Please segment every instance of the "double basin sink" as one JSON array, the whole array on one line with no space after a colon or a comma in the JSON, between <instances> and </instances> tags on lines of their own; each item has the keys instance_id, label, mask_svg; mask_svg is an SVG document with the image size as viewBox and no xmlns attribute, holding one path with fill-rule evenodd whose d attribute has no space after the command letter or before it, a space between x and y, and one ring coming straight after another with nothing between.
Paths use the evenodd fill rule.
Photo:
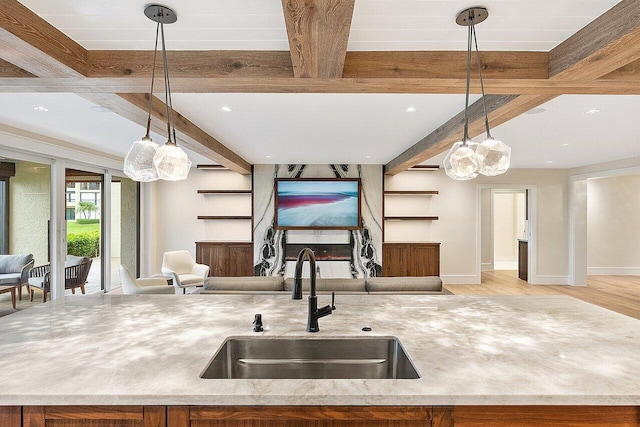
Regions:
<instances>
[{"instance_id":1,"label":"double basin sink","mask_svg":"<svg viewBox=\"0 0 640 427\"><path fill-rule=\"evenodd\" d=\"M205 368L200 377L206 379L418 379L420 375L398 339L394 337L350 338L269 338L231 337L225 341Z\"/></svg>"}]
</instances>

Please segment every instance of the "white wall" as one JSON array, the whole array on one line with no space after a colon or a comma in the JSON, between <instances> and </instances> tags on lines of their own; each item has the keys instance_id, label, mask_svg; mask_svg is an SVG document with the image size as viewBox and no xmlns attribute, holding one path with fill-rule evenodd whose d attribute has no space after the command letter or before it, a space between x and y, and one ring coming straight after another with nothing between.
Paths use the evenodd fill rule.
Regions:
<instances>
[{"instance_id":1,"label":"white wall","mask_svg":"<svg viewBox=\"0 0 640 427\"><path fill-rule=\"evenodd\" d=\"M513 193L494 193L493 198L493 207L494 213L493 218L494 252L494 262L515 262L517 259L517 214L516 195Z\"/></svg>"},{"instance_id":2,"label":"white wall","mask_svg":"<svg viewBox=\"0 0 640 427\"><path fill-rule=\"evenodd\" d=\"M440 194L433 197L431 204L431 214L439 216L439 220L420 225L413 234L409 228L402 231L405 236L414 236L414 240L420 239L441 242L441 275L445 283L479 283L479 266L477 262L480 245L477 241L478 185L491 185L497 188L501 185L532 185L536 187L537 201L536 253L537 263L536 274L541 281L555 283L566 283L568 272L568 180L567 170L547 169L542 170L530 169L512 169L505 174L495 177L480 177L471 181L454 181L447 177L443 171L425 172L407 171L391 177L386 177L386 190L415 189L424 190L428 189L439 190ZM385 223L386 241L398 240ZM411 227L410 223L402 223L401 227Z\"/></svg>"},{"instance_id":3,"label":"white wall","mask_svg":"<svg viewBox=\"0 0 640 427\"><path fill-rule=\"evenodd\" d=\"M222 190L251 190L251 176L243 175L227 170L206 170L193 168L186 180L173 182L167 181L156 181L149 185L150 218L149 216L151 234L147 239L149 246L150 274L160 274L163 252L174 250L189 250L195 260L195 242L205 240L251 242L252 238L251 221L243 220L197 220L198 215L234 215L251 216L251 194L228 195L198 194L197 189Z\"/></svg>"},{"instance_id":4,"label":"white wall","mask_svg":"<svg viewBox=\"0 0 640 427\"><path fill-rule=\"evenodd\" d=\"M587 262L588 274L625 274L640 275L640 174L630 175L591 179L587 180Z\"/></svg>"},{"instance_id":5,"label":"white wall","mask_svg":"<svg viewBox=\"0 0 640 427\"><path fill-rule=\"evenodd\" d=\"M416 198L405 207L441 217L438 221L403 222L390 225L389 220L385 225L385 241L441 241L441 275L446 283L479 283L480 273L478 262L480 246L477 242L478 212L477 206L479 185L532 185L536 187L537 201L536 253L537 263L536 275L548 283L566 283L568 270L568 175L566 170L513 169L499 177L480 177L476 180L463 182L450 180L443 171L427 172L408 171L385 179L385 190L439 190L441 194ZM228 171L193 170L187 180L175 182L158 181L150 185L150 235L147 240L150 251L150 273L159 273L163 251L187 249L195 256L195 240L251 241L251 230L249 221L205 221L195 219L199 215L212 215L222 211L249 215L251 211L250 196L218 196L197 194L197 189L251 189L251 178Z\"/></svg>"},{"instance_id":6,"label":"white wall","mask_svg":"<svg viewBox=\"0 0 640 427\"><path fill-rule=\"evenodd\" d=\"M41 164L22 161L17 161L16 166L16 175L10 179L10 240L9 249L11 254L33 254L36 266L48 263L48 222L50 218L50 166Z\"/></svg>"}]
</instances>

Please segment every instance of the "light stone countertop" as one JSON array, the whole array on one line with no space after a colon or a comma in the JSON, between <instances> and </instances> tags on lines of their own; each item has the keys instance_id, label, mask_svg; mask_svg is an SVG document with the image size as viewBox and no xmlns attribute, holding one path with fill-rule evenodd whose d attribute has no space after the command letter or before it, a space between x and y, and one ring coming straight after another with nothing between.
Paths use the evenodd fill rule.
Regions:
<instances>
[{"instance_id":1,"label":"light stone countertop","mask_svg":"<svg viewBox=\"0 0 640 427\"><path fill-rule=\"evenodd\" d=\"M0 318L0 405L110 405L114 404L193 405L617 405L640 405L640 321L564 296L415 296L337 295L334 314L320 319L320 333L305 333L307 300L294 301L287 295L268 296L226 295L88 295L68 297ZM419 379L391 380L213 380L198 377L227 336L303 336L308 337L397 336L423 376ZM254 313L262 313L267 331L259 335L251 331ZM329 303L329 296L319 296L319 306ZM361 332L362 326L371 326L372 332Z\"/></svg>"}]
</instances>

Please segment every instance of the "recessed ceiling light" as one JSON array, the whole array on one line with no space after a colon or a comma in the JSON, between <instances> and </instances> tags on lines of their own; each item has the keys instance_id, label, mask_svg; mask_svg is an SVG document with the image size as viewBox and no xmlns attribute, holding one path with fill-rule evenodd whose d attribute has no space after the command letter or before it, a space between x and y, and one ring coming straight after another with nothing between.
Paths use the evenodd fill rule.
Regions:
<instances>
[{"instance_id":1,"label":"recessed ceiling light","mask_svg":"<svg viewBox=\"0 0 640 427\"><path fill-rule=\"evenodd\" d=\"M552 164L556 161L550 160L545 161L546 164Z\"/></svg>"},{"instance_id":2,"label":"recessed ceiling light","mask_svg":"<svg viewBox=\"0 0 640 427\"><path fill-rule=\"evenodd\" d=\"M408 107L403 111L406 113L412 113L417 111L417 108L413 107Z\"/></svg>"},{"instance_id":3,"label":"recessed ceiling light","mask_svg":"<svg viewBox=\"0 0 640 427\"><path fill-rule=\"evenodd\" d=\"M532 114L530 115L539 114L546 112L546 109L542 108L535 108L526 112L526 114Z\"/></svg>"},{"instance_id":4,"label":"recessed ceiling light","mask_svg":"<svg viewBox=\"0 0 640 427\"><path fill-rule=\"evenodd\" d=\"M228 106L222 106L220 109L221 111L226 112L230 112L233 110Z\"/></svg>"},{"instance_id":5,"label":"recessed ceiling light","mask_svg":"<svg viewBox=\"0 0 640 427\"><path fill-rule=\"evenodd\" d=\"M264 156L267 158L271 158L273 156L269 155Z\"/></svg>"},{"instance_id":6,"label":"recessed ceiling light","mask_svg":"<svg viewBox=\"0 0 640 427\"><path fill-rule=\"evenodd\" d=\"M585 114L596 114L600 112L602 110L598 109L591 109L587 111L586 110Z\"/></svg>"},{"instance_id":7,"label":"recessed ceiling light","mask_svg":"<svg viewBox=\"0 0 640 427\"><path fill-rule=\"evenodd\" d=\"M38 106L34 107L34 110L38 112L46 112L50 111L46 108L42 106Z\"/></svg>"},{"instance_id":8,"label":"recessed ceiling light","mask_svg":"<svg viewBox=\"0 0 640 427\"><path fill-rule=\"evenodd\" d=\"M571 144L567 143L562 143L564 144L560 144L560 146L565 147L569 146Z\"/></svg>"},{"instance_id":9,"label":"recessed ceiling light","mask_svg":"<svg viewBox=\"0 0 640 427\"><path fill-rule=\"evenodd\" d=\"M365 158L370 159L371 157L371 155L366 155Z\"/></svg>"}]
</instances>

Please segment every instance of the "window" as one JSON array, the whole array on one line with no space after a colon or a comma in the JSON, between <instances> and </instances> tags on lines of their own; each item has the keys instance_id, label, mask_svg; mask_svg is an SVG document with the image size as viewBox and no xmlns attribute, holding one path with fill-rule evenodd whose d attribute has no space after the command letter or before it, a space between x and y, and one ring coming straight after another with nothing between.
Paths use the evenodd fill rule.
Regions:
<instances>
[{"instance_id":1,"label":"window","mask_svg":"<svg viewBox=\"0 0 640 427\"><path fill-rule=\"evenodd\" d=\"M76 197L75 190L73 191L67 191L66 194L66 201L68 204L75 203L76 199Z\"/></svg>"},{"instance_id":2,"label":"window","mask_svg":"<svg viewBox=\"0 0 640 427\"><path fill-rule=\"evenodd\" d=\"M65 214L66 220L75 220L75 208L66 208L66 216Z\"/></svg>"},{"instance_id":3,"label":"window","mask_svg":"<svg viewBox=\"0 0 640 427\"><path fill-rule=\"evenodd\" d=\"M87 202L93 202L96 206L100 206L100 193L98 192L81 192L80 195L80 201Z\"/></svg>"},{"instance_id":4,"label":"window","mask_svg":"<svg viewBox=\"0 0 640 427\"><path fill-rule=\"evenodd\" d=\"M82 182L80 183L79 184L80 190L100 190L100 182Z\"/></svg>"}]
</instances>

